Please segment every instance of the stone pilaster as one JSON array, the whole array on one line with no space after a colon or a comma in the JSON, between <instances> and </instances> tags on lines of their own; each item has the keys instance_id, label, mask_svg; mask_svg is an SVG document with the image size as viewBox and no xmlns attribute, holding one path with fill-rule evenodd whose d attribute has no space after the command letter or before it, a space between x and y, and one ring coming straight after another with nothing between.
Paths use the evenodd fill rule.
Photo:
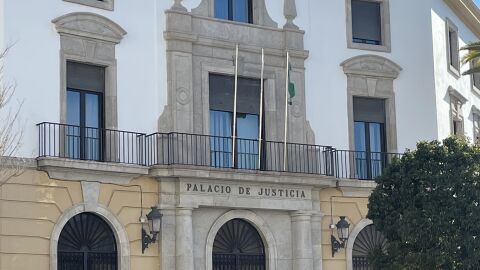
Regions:
<instances>
[{"instance_id":1,"label":"stone pilaster","mask_svg":"<svg viewBox=\"0 0 480 270\"><path fill-rule=\"evenodd\" d=\"M311 234L312 244L313 269L316 270L321 270L323 269L322 260L322 219L324 215L321 213L316 213L312 215L311 220L311 226L312 230Z\"/></svg>"},{"instance_id":2,"label":"stone pilaster","mask_svg":"<svg viewBox=\"0 0 480 270\"><path fill-rule=\"evenodd\" d=\"M293 270L313 270L312 245L312 235L311 214L306 212L300 211L296 211L291 214L292 231L293 253Z\"/></svg>"},{"instance_id":3,"label":"stone pilaster","mask_svg":"<svg viewBox=\"0 0 480 270\"><path fill-rule=\"evenodd\" d=\"M176 270L194 270L193 245L192 209L190 208L177 208L176 213L176 230L175 234L176 242L175 251L176 249Z\"/></svg>"}]
</instances>

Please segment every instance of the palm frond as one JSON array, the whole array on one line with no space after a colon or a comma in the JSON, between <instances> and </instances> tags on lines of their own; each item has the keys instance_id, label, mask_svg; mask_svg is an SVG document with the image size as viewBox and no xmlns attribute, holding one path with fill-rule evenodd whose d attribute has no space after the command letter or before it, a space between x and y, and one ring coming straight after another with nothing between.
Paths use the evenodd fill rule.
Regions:
<instances>
[{"instance_id":1,"label":"palm frond","mask_svg":"<svg viewBox=\"0 0 480 270\"><path fill-rule=\"evenodd\" d=\"M460 50L476 50L480 49L480 41L475 41L477 42L472 42L460 48Z\"/></svg>"},{"instance_id":2,"label":"palm frond","mask_svg":"<svg viewBox=\"0 0 480 270\"><path fill-rule=\"evenodd\" d=\"M480 50L472 50L470 51L462 57L461 62L462 64L466 64L470 62L475 59L479 58L480 56Z\"/></svg>"},{"instance_id":3,"label":"palm frond","mask_svg":"<svg viewBox=\"0 0 480 270\"><path fill-rule=\"evenodd\" d=\"M480 65L475 65L475 66L462 73L462 75L468 75L476 73L480 73Z\"/></svg>"}]
</instances>

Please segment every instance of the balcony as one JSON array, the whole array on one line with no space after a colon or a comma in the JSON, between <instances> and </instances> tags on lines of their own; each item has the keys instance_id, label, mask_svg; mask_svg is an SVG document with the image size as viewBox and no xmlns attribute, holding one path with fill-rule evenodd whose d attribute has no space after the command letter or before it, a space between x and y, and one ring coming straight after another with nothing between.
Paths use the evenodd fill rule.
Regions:
<instances>
[{"instance_id":1,"label":"balcony","mask_svg":"<svg viewBox=\"0 0 480 270\"><path fill-rule=\"evenodd\" d=\"M180 133L156 133L149 135L133 132L85 127L51 123L39 123L38 127L39 133L39 160L57 158L64 160L73 160L81 162L92 162L114 164L120 164L145 168L163 166L185 166L203 168L212 168L227 170L278 172L326 176L343 179L349 179L372 180L381 175L386 166L394 159L401 157L401 154L373 152L365 152L341 150L328 146L253 140L236 138L226 137Z\"/></svg>"}]
</instances>

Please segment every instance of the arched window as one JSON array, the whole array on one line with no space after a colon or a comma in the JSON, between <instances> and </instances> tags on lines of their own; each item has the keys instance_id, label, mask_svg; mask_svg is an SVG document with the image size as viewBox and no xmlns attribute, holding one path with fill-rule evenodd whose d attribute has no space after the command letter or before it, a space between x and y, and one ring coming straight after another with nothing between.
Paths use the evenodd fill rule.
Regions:
<instances>
[{"instance_id":1,"label":"arched window","mask_svg":"<svg viewBox=\"0 0 480 270\"><path fill-rule=\"evenodd\" d=\"M245 270L249 269L256 270L266 270L265 251L263 242L257 230L249 223L240 219L232 219L221 227L216 236L213 246L213 270L220 270L224 269L229 270Z\"/></svg>"},{"instance_id":2,"label":"arched window","mask_svg":"<svg viewBox=\"0 0 480 270\"><path fill-rule=\"evenodd\" d=\"M63 228L58 241L58 270L117 270L117 247L115 237L112 230L106 222L96 215L91 213L81 213L70 219Z\"/></svg>"},{"instance_id":3,"label":"arched window","mask_svg":"<svg viewBox=\"0 0 480 270\"><path fill-rule=\"evenodd\" d=\"M356 238L353 246L352 255L353 270L368 270L373 269L369 262L369 256L374 252L381 251L385 253L387 249L387 241L381 232L377 231L373 224L367 226L360 232Z\"/></svg>"}]
</instances>

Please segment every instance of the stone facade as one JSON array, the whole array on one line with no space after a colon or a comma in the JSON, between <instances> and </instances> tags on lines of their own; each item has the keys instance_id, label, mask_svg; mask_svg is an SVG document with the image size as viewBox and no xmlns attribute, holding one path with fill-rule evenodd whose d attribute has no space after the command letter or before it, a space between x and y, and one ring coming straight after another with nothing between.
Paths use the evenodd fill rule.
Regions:
<instances>
[{"instance_id":1,"label":"stone facade","mask_svg":"<svg viewBox=\"0 0 480 270\"><path fill-rule=\"evenodd\" d=\"M35 23L21 23L8 16L15 23L0 24L0 41L17 33L28 41L32 36L45 55L21 47L11 58L21 66L19 75L29 74L19 81L20 92L31 96L27 110L35 121L67 122L66 81L66 61L73 61L101 66L106 68L104 116L105 129L135 129L139 132L210 134L209 101L209 73L233 75L237 63L239 76L260 79L262 48L265 53L265 140L283 142L287 120L287 141L309 147L304 156L318 158L327 169L320 171L286 172L207 167L208 161L196 165L174 164L152 165L140 157L137 164L122 164L120 158L107 158L114 163L64 158L64 149L56 149L60 157L48 157L36 152L42 139L32 125L28 126L25 156L32 158L22 174L0 184L0 270L29 269L58 270L58 242L64 225L76 214L95 213L112 229L117 246L118 269L212 270L215 238L223 226L232 220L241 219L254 227L263 242L266 269L290 270L353 269L352 250L357 235L372 222L366 218L368 211L368 197L375 186L375 182L344 178L334 173L333 147L315 145L327 138L326 146L342 140L344 149L354 150L352 97L382 98L386 103L387 152L398 152L420 139L441 137L440 125L432 124L442 112L441 103L446 98L445 116L450 119L450 96L458 99L478 117L477 96L464 93L467 84L457 78L453 81L430 77L433 69L440 68L447 73L447 64L433 65L433 59L408 61L415 56L401 54L409 48L398 42L403 31L389 20L406 17L389 8L405 0L374 0L382 3L382 46L360 46L351 42L351 1L276 1L252 0L252 24L217 19L214 15L214 0L188 1L124 1L64 0L51 3L53 11L27 13ZM147 213L152 206L157 206L163 216L158 240L142 252L142 230ZM346 247L332 256L331 236L337 234L330 226L336 223L344 215L352 228ZM341 18L341 23L318 23L318 15L299 18L307 12L306 4L333 10L331 18ZM288 50L292 67L291 78L296 87L296 95L289 106L285 100L286 58ZM124 148L115 137L106 147L117 157ZM433 14L421 35L436 38L437 32L431 33L436 18ZM445 61L445 50L434 47L435 61ZM33 27L44 24L38 33L28 32L20 26L24 24ZM466 13L455 1L445 0L455 12ZM432 8L416 2L417 10L431 14ZM478 34L480 28L469 16L468 25ZM461 35L467 28L458 20L454 20ZM151 149L140 143L138 157ZM44 100L54 100L49 106L35 107ZM46 7L30 0L33 10ZM239 49L239 61L235 64L234 57L237 44ZM23 15L25 0L17 0ZM418 68L431 60L431 69ZM441 19L441 34L445 35L445 24ZM429 74L424 77L415 77L423 71ZM431 48L421 54L432 56ZM415 88L418 83L425 83L425 88ZM285 105L290 111L285 120ZM32 16L45 13L48 18ZM412 114L417 121L410 126ZM342 169L354 171L348 164ZM34 56L44 60L31 61ZM46 66L34 66L38 61Z\"/></svg>"}]
</instances>

